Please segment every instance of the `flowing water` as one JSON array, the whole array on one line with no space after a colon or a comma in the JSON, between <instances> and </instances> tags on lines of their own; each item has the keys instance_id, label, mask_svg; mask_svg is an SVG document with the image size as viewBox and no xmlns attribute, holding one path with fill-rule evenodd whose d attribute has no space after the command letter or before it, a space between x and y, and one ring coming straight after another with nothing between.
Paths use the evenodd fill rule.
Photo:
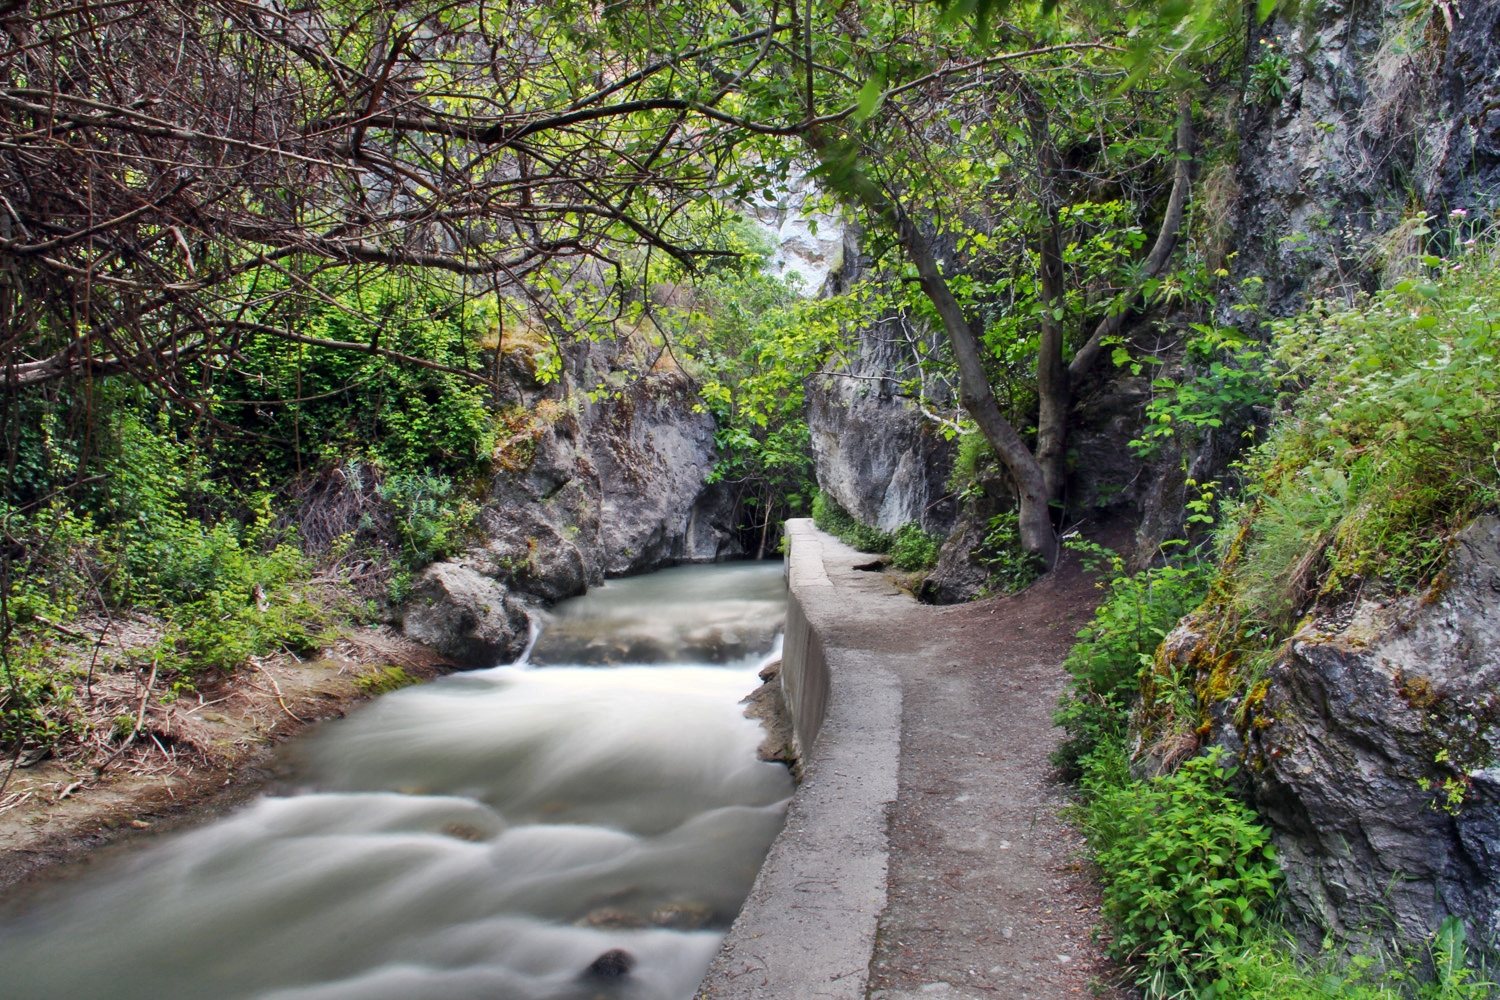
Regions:
<instances>
[{"instance_id":1,"label":"flowing water","mask_svg":"<svg viewBox=\"0 0 1500 1000\"><path fill-rule=\"evenodd\" d=\"M0 995L9 1000L238 1000L518 1000L607 997L683 1000L691 996L781 825L792 784L785 767L756 760L761 728L741 713L786 607L778 564L678 568L618 582L561 605L535 648L534 663L466 673L386 695L290 746L288 787L202 829L165 838L57 886L0 920Z\"/></svg>"}]
</instances>

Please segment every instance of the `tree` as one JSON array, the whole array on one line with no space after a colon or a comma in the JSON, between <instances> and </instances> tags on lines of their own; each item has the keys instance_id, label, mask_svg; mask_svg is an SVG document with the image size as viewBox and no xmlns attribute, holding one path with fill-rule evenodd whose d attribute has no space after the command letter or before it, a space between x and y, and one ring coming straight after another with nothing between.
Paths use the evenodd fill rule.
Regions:
<instances>
[{"instance_id":1,"label":"tree","mask_svg":"<svg viewBox=\"0 0 1500 1000\"><path fill-rule=\"evenodd\" d=\"M721 86L688 102L670 91L682 61L760 43L775 25L728 37L682 15L671 27L684 50L661 55L656 27L581 2L409 0L367 5L318 0L293 4L239 0L133 0L79 5L10 0L0 13L0 379L8 393L61 378L123 373L181 399L180 373L242 363L236 347L247 335L262 335L433 366L386 343L321 342L296 330L296 302L330 301L322 286L376 271L453 275L465 289L506 293L539 307L574 274L603 282L626 254L647 248L693 259L693 234L681 225L681 209L704 192L728 146L704 126L728 91ZM456 373L485 381L491 374L477 367Z\"/></svg>"},{"instance_id":2,"label":"tree","mask_svg":"<svg viewBox=\"0 0 1500 1000\"><path fill-rule=\"evenodd\" d=\"M1062 498L1070 393L1121 329L1128 310L1171 263L1190 189L1192 140L1191 63L1224 47L1223 29L1209 28L1222 12L1205 3L1167 10L1148 5L1122 14L1107 6L1081 8L1071 18L1010 4L1004 22L990 4L978 32L928 2L782 5L737 2L723 16L737 20L740 32L762 29L774 57L718 74L738 81L730 117L716 119L750 155L734 193L747 197L764 178L766 167L806 159L827 190L900 248L951 347L964 406L1016 484L1022 544L1052 560L1057 544L1050 508ZM1038 397L1035 446L996 402L987 369L992 346L970 307L953 289L963 242L978 238L1034 260L1027 299ZM1102 197L1126 199L1138 224L1164 202L1152 250L1116 273L1091 273L1066 258L1081 233L1062 218L1071 206Z\"/></svg>"}]
</instances>

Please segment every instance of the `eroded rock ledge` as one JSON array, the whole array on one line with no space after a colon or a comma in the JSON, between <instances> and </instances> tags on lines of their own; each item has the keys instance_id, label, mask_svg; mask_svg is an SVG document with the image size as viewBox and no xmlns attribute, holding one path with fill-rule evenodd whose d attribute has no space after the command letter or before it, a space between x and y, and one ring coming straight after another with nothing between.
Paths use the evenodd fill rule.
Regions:
<instances>
[{"instance_id":1,"label":"eroded rock ledge","mask_svg":"<svg viewBox=\"0 0 1500 1000\"><path fill-rule=\"evenodd\" d=\"M1260 812L1272 824L1287 883L1286 900L1316 940L1327 930L1344 939L1393 934L1410 942L1424 939L1449 915L1460 916L1487 950L1500 953L1500 770L1495 766L1500 745L1500 519L1484 516L1458 536L1449 567L1427 594L1393 600L1361 600L1309 625L1292 638L1270 669L1260 723L1250 728L1247 745L1230 725L1217 726L1216 739L1247 756L1250 787Z\"/></svg>"}]
</instances>

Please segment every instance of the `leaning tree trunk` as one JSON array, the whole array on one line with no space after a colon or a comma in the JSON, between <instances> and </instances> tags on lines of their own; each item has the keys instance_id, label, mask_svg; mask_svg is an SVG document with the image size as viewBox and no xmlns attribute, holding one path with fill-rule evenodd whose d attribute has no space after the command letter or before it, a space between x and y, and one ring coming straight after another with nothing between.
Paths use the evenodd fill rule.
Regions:
<instances>
[{"instance_id":1,"label":"leaning tree trunk","mask_svg":"<svg viewBox=\"0 0 1500 1000\"><path fill-rule=\"evenodd\" d=\"M1067 365L1063 361L1063 330L1057 315L1064 296L1060 235L1057 231L1057 210L1051 187L1056 171L1056 158L1039 105L1031 120L1039 152L1045 221L1038 243L1043 304L1038 357L1038 389L1039 401L1037 458L1046 480L1048 500L1056 504L1062 500L1066 478L1066 437L1072 401L1070 388L1092 367L1106 339L1116 334L1123 324L1127 307L1139 292L1139 283L1121 298ZM1190 188L1193 138L1190 94L1178 94L1178 115L1173 185L1159 234L1144 264L1141 283L1156 278L1165 270L1179 237Z\"/></svg>"},{"instance_id":2,"label":"leaning tree trunk","mask_svg":"<svg viewBox=\"0 0 1500 1000\"><path fill-rule=\"evenodd\" d=\"M929 242L910 219L896 208L896 237L917 269L921 287L935 307L941 319L959 369L961 401L1015 481L1018 493L1018 526L1022 548L1045 558L1050 567L1056 560L1058 543L1049 512L1049 498L1044 470L1000 410L985 373L979 343L958 302L938 268Z\"/></svg>"},{"instance_id":3,"label":"leaning tree trunk","mask_svg":"<svg viewBox=\"0 0 1500 1000\"><path fill-rule=\"evenodd\" d=\"M1018 531L1022 548L1045 559L1049 567L1056 562L1060 545L1049 514L1047 486L1043 470L1018 433L1002 413L987 379L979 342L939 268L930 242L895 199L867 179L854 175L841 193L844 198L890 224L897 241L917 270L920 285L938 313L959 369L961 402L1016 483L1018 499ZM802 134L809 148L823 159L829 148L815 128Z\"/></svg>"},{"instance_id":4,"label":"leaning tree trunk","mask_svg":"<svg viewBox=\"0 0 1500 1000\"><path fill-rule=\"evenodd\" d=\"M1158 276L1164 271L1179 238L1191 184L1193 133L1191 113L1192 97L1184 91L1177 97L1178 117L1176 136L1176 161L1173 184L1159 234L1146 260L1141 279L1142 283ZM1141 288L1139 284L1118 300L1110 312L1098 325L1089 339L1075 354L1067 369L1074 383L1091 368L1103 347L1104 341L1117 333L1123 324L1127 309Z\"/></svg>"}]
</instances>

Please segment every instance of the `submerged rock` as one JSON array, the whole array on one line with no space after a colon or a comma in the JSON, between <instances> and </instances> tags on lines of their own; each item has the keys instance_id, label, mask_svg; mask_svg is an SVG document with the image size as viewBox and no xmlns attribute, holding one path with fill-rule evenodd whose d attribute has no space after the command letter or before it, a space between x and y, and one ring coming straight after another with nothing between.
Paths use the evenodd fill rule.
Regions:
<instances>
[{"instance_id":1,"label":"submerged rock","mask_svg":"<svg viewBox=\"0 0 1500 1000\"><path fill-rule=\"evenodd\" d=\"M611 979L625 976L634 968L636 961L631 954L621 949L611 949L594 960L584 971L585 977Z\"/></svg>"},{"instance_id":2,"label":"submerged rock","mask_svg":"<svg viewBox=\"0 0 1500 1000\"><path fill-rule=\"evenodd\" d=\"M1460 916L1486 950L1500 954L1500 771L1494 768L1500 736L1500 519L1485 516L1458 537L1448 568L1427 595L1392 601L1363 600L1302 629L1271 669L1259 721L1247 731L1248 777L1261 814L1272 824L1287 881L1285 899L1318 939L1326 931L1355 939L1375 931L1415 942L1432 933L1447 915ZM1220 729L1219 741L1234 746L1241 737L1227 726Z\"/></svg>"}]
</instances>

